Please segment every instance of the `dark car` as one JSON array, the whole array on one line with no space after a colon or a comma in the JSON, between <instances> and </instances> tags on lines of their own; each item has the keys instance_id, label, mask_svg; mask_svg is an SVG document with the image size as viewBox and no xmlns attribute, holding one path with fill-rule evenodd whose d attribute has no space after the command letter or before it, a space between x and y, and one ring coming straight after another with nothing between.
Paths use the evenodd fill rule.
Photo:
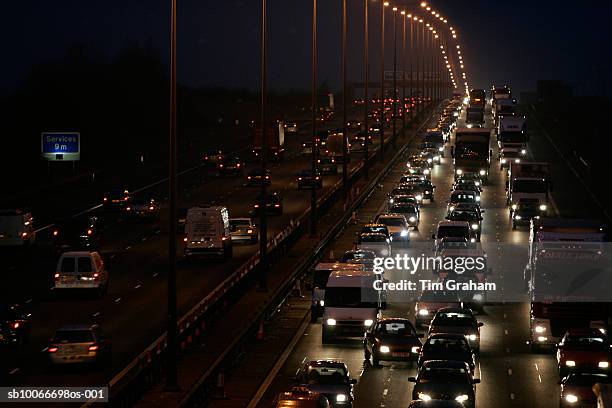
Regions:
<instances>
[{"instance_id":1,"label":"dark car","mask_svg":"<svg viewBox=\"0 0 612 408\"><path fill-rule=\"evenodd\" d=\"M482 192L482 184L479 180L463 177L459 177L454 183L451 190L470 190L475 191Z\"/></svg>"},{"instance_id":2,"label":"dark car","mask_svg":"<svg viewBox=\"0 0 612 408\"><path fill-rule=\"evenodd\" d=\"M257 186L262 184L271 185L271 175L268 169L264 175L260 169L254 169L248 172L247 177L246 184L249 186Z\"/></svg>"},{"instance_id":3,"label":"dark car","mask_svg":"<svg viewBox=\"0 0 612 408\"><path fill-rule=\"evenodd\" d=\"M477 321L474 315L470 309L461 308L447 307L438 310L431 322L429 327L428 334L447 333L460 334L464 335L473 351L478 353L480 349L480 328L483 324Z\"/></svg>"},{"instance_id":4,"label":"dark car","mask_svg":"<svg viewBox=\"0 0 612 408\"><path fill-rule=\"evenodd\" d=\"M160 219L160 204L154 199L140 198L138 199L134 199L126 209L125 214L132 219L154 221Z\"/></svg>"},{"instance_id":5,"label":"dark car","mask_svg":"<svg viewBox=\"0 0 612 408\"><path fill-rule=\"evenodd\" d=\"M298 190L305 188L316 188L318 189L323 187L323 182L321 174L319 170L317 169L314 174L309 168L298 173L297 178L297 186Z\"/></svg>"},{"instance_id":6,"label":"dark car","mask_svg":"<svg viewBox=\"0 0 612 408\"><path fill-rule=\"evenodd\" d=\"M53 239L57 248L62 249L81 249L96 248L98 245L102 228L102 222L100 217L86 215L67 219L55 225L52 231Z\"/></svg>"},{"instance_id":7,"label":"dark car","mask_svg":"<svg viewBox=\"0 0 612 408\"><path fill-rule=\"evenodd\" d=\"M276 192L267 194L267 198L265 201L261 195L257 197L255 204L253 206L253 215L259 215L261 210L265 205L267 213L277 215L282 215L283 211L283 201L282 197L279 193Z\"/></svg>"},{"instance_id":8,"label":"dark car","mask_svg":"<svg viewBox=\"0 0 612 408\"><path fill-rule=\"evenodd\" d=\"M437 187L433 185L431 181L427 179L424 179L419 182L419 184L422 190L423 199L430 200L430 202L434 202L434 191Z\"/></svg>"},{"instance_id":9,"label":"dark car","mask_svg":"<svg viewBox=\"0 0 612 408\"><path fill-rule=\"evenodd\" d=\"M463 404L457 401L451 400L433 400L431 399L426 401L424 400L414 400L409 404L408 408L464 408Z\"/></svg>"},{"instance_id":10,"label":"dark car","mask_svg":"<svg viewBox=\"0 0 612 408\"><path fill-rule=\"evenodd\" d=\"M417 361L421 346L419 338L424 335L418 334L412 324L408 319L398 318L384 318L379 320L366 331L364 339L364 354L365 360L371 360L373 367L380 367L380 361Z\"/></svg>"},{"instance_id":11,"label":"dark car","mask_svg":"<svg viewBox=\"0 0 612 408\"><path fill-rule=\"evenodd\" d=\"M240 158L236 156L231 156L233 157L225 158L222 162L218 164L219 175L223 176L234 175L242 175L243 173L245 164Z\"/></svg>"},{"instance_id":12,"label":"dark car","mask_svg":"<svg viewBox=\"0 0 612 408\"><path fill-rule=\"evenodd\" d=\"M318 167L322 174L326 175L331 174L338 174L338 167L336 161L333 157L327 156L320 156L317 161Z\"/></svg>"},{"instance_id":13,"label":"dark car","mask_svg":"<svg viewBox=\"0 0 612 408\"><path fill-rule=\"evenodd\" d=\"M584 372L607 372L610 370L612 354L611 351L611 345L606 335L601 332L597 329L586 328L582 329L571 329L567 331L558 345L557 354L558 369L561 378L573 371Z\"/></svg>"},{"instance_id":14,"label":"dark car","mask_svg":"<svg viewBox=\"0 0 612 408\"><path fill-rule=\"evenodd\" d=\"M216 166L224 160L224 155L222 150L215 149L211 149L206 151L205 151L203 155L202 156L202 160L204 164L204 165L212 167Z\"/></svg>"},{"instance_id":15,"label":"dark car","mask_svg":"<svg viewBox=\"0 0 612 408\"><path fill-rule=\"evenodd\" d=\"M460 301L456 291L429 290L421 292L418 300L415 304L415 325L419 328L424 325L429 325L433 317L437 312L439 310L446 307L460 307Z\"/></svg>"},{"instance_id":16,"label":"dark car","mask_svg":"<svg viewBox=\"0 0 612 408\"><path fill-rule=\"evenodd\" d=\"M353 386L357 381L351 378L349 372L348 368L344 362L333 360L315 360L309 361L305 360L293 379L298 383L306 387L311 391L319 392L325 396L329 401L332 407L352 407L353 401Z\"/></svg>"},{"instance_id":17,"label":"dark car","mask_svg":"<svg viewBox=\"0 0 612 408\"><path fill-rule=\"evenodd\" d=\"M374 263L374 258L376 257L376 253L372 251L364 250L358 249L360 250L352 250L346 251L340 259L339 262L343 263L356 264L362 264L369 269L373 267Z\"/></svg>"},{"instance_id":18,"label":"dark car","mask_svg":"<svg viewBox=\"0 0 612 408\"><path fill-rule=\"evenodd\" d=\"M425 362L420 368L416 377L410 377L408 380L415 383L412 394L412 399L417 400L427 401L434 400L444 400L460 402L465 407L475 408L475 385L481 381L472 377L470 369L466 363L459 361L434 360Z\"/></svg>"},{"instance_id":19,"label":"dark car","mask_svg":"<svg viewBox=\"0 0 612 408\"><path fill-rule=\"evenodd\" d=\"M454 190L451 194L447 206L447 217L454 210L457 204L462 203L471 203L478 204L480 199L479 195L472 191L458 190Z\"/></svg>"},{"instance_id":20,"label":"dark car","mask_svg":"<svg viewBox=\"0 0 612 408\"><path fill-rule=\"evenodd\" d=\"M407 221L409 226L413 228L414 230L418 230L418 228L420 217L420 211L418 205L411 203L407 203L399 201L389 205L389 212L394 213L398 213L404 215Z\"/></svg>"},{"instance_id":21,"label":"dark car","mask_svg":"<svg viewBox=\"0 0 612 408\"><path fill-rule=\"evenodd\" d=\"M540 204L538 199L521 199L515 204L516 208L512 212L512 229L515 230L517 226L521 225L525 225L529 226L532 219L539 219L542 212L539 208Z\"/></svg>"},{"instance_id":22,"label":"dark car","mask_svg":"<svg viewBox=\"0 0 612 408\"><path fill-rule=\"evenodd\" d=\"M374 223L368 223L370 224L365 224L360 231L355 234L358 236L362 234L373 233L381 233L385 235L388 239L392 239L391 238L388 227L384 224Z\"/></svg>"},{"instance_id":23,"label":"dark car","mask_svg":"<svg viewBox=\"0 0 612 408\"><path fill-rule=\"evenodd\" d=\"M467 363L472 371L475 369L475 358L472 350L467 340L463 334L443 333L437 333L429 336L423 346L418 361L420 367L427 361L432 360L453 360Z\"/></svg>"},{"instance_id":24,"label":"dark car","mask_svg":"<svg viewBox=\"0 0 612 408\"><path fill-rule=\"evenodd\" d=\"M604 384L608 384L612 383L612 379L609 375L601 373L572 373L560 380L560 399L559 406L563 408L568 407L593 407L597 406L596 398L592 388L596 383Z\"/></svg>"},{"instance_id":25,"label":"dark car","mask_svg":"<svg viewBox=\"0 0 612 408\"><path fill-rule=\"evenodd\" d=\"M8 304L0 303L0 350L5 347L18 346L29 342L30 334L30 315L24 312L19 305L13 304Z\"/></svg>"},{"instance_id":26,"label":"dark car","mask_svg":"<svg viewBox=\"0 0 612 408\"><path fill-rule=\"evenodd\" d=\"M454 208L446 218L447 219L453 221L465 221L469 222L473 233L476 237L477 241L480 241L481 234L482 228L482 217L479 211L472 208Z\"/></svg>"},{"instance_id":27,"label":"dark car","mask_svg":"<svg viewBox=\"0 0 612 408\"><path fill-rule=\"evenodd\" d=\"M374 252L379 257L387 257L391 255L391 251L390 240L382 233L366 233L364 234L359 234L356 241L355 240L356 249L368 250Z\"/></svg>"},{"instance_id":28,"label":"dark car","mask_svg":"<svg viewBox=\"0 0 612 408\"><path fill-rule=\"evenodd\" d=\"M113 212L116 211L116 212L123 211L129 204L132 198L128 190L124 189L117 189L107 192L103 197L103 207L105 211Z\"/></svg>"}]
</instances>

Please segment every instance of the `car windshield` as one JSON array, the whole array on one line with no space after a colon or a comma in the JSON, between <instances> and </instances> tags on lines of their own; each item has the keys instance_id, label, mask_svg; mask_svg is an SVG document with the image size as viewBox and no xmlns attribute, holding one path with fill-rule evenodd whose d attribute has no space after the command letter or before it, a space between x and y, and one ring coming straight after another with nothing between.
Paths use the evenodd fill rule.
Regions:
<instances>
[{"instance_id":1,"label":"car windshield","mask_svg":"<svg viewBox=\"0 0 612 408\"><path fill-rule=\"evenodd\" d=\"M387 240L386 236L382 234L364 234L360 236L360 242L386 242Z\"/></svg>"},{"instance_id":2,"label":"car windshield","mask_svg":"<svg viewBox=\"0 0 612 408\"><path fill-rule=\"evenodd\" d=\"M346 370L342 367L310 366L304 374L305 382L310 385L343 385L348 384L349 380Z\"/></svg>"},{"instance_id":3,"label":"car windshield","mask_svg":"<svg viewBox=\"0 0 612 408\"><path fill-rule=\"evenodd\" d=\"M475 201L475 196L474 194L464 193L453 193L451 196L450 201L454 203L465 202L471 202Z\"/></svg>"},{"instance_id":4,"label":"car windshield","mask_svg":"<svg viewBox=\"0 0 612 408\"><path fill-rule=\"evenodd\" d=\"M520 156L520 153L517 151L508 151L504 150L503 152L502 150L502 157L505 158L516 158Z\"/></svg>"},{"instance_id":5,"label":"car windshield","mask_svg":"<svg viewBox=\"0 0 612 408\"><path fill-rule=\"evenodd\" d=\"M75 272L75 258L71 257L66 257L62 259L60 269L61 272L66 273Z\"/></svg>"},{"instance_id":6,"label":"car windshield","mask_svg":"<svg viewBox=\"0 0 612 408\"><path fill-rule=\"evenodd\" d=\"M467 237L469 234L468 228L463 226L439 226L437 233L437 238L454 237L460 238L463 237Z\"/></svg>"},{"instance_id":7,"label":"car windshield","mask_svg":"<svg viewBox=\"0 0 612 408\"><path fill-rule=\"evenodd\" d=\"M378 304L377 303L378 294L370 284L368 287L327 287L325 294L325 307L362 308L376 308Z\"/></svg>"},{"instance_id":8,"label":"car windshield","mask_svg":"<svg viewBox=\"0 0 612 408\"><path fill-rule=\"evenodd\" d=\"M401 212L416 213L416 208L414 204L404 203L398 203L393 205L392 209L395 209L403 211Z\"/></svg>"},{"instance_id":9,"label":"car windshield","mask_svg":"<svg viewBox=\"0 0 612 408\"><path fill-rule=\"evenodd\" d=\"M342 258L341 262L346 262L354 260L362 260L371 259L375 258L375 254L371 252L368 252L364 251L362 252L350 252L345 254Z\"/></svg>"},{"instance_id":10,"label":"car windshield","mask_svg":"<svg viewBox=\"0 0 612 408\"><path fill-rule=\"evenodd\" d=\"M55 333L52 342L55 343L80 343L93 342L94 340L92 332L89 330L60 330Z\"/></svg>"},{"instance_id":11,"label":"car windshield","mask_svg":"<svg viewBox=\"0 0 612 408\"><path fill-rule=\"evenodd\" d=\"M458 312L438 312L434 318L433 323L434 325L453 326L472 326L476 324L473 317L471 314Z\"/></svg>"},{"instance_id":12,"label":"car windshield","mask_svg":"<svg viewBox=\"0 0 612 408\"><path fill-rule=\"evenodd\" d=\"M565 338L565 339L563 344L569 346L573 348L598 349L603 349L607 350L609 347L608 343L603 337L597 336L569 336Z\"/></svg>"},{"instance_id":13,"label":"car windshield","mask_svg":"<svg viewBox=\"0 0 612 408\"><path fill-rule=\"evenodd\" d=\"M386 235L388 232L388 230L386 226L366 226L362 229L362 233L382 233Z\"/></svg>"},{"instance_id":14,"label":"car windshield","mask_svg":"<svg viewBox=\"0 0 612 408\"><path fill-rule=\"evenodd\" d=\"M416 332L412 325L408 322L402 321L388 321L384 322L381 322L376 325L375 332L376 334L404 336L411 337L416 337Z\"/></svg>"},{"instance_id":15,"label":"car windshield","mask_svg":"<svg viewBox=\"0 0 612 408\"><path fill-rule=\"evenodd\" d=\"M462 337L450 338L439 338L433 337L426 342L424 346L424 351L438 352L459 353L466 353L470 351L469 345L468 345L466 340Z\"/></svg>"},{"instance_id":16,"label":"car windshield","mask_svg":"<svg viewBox=\"0 0 612 408\"><path fill-rule=\"evenodd\" d=\"M513 192L536 193L547 193L547 186L546 182L542 179L538 180L514 180L512 188Z\"/></svg>"},{"instance_id":17,"label":"car windshield","mask_svg":"<svg viewBox=\"0 0 612 408\"><path fill-rule=\"evenodd\" d=\"M472 211L462 210L456 210L451 213L450 218L450 219L460 221L467 221L478 220L479 216L476 212Z\"/></svg>"},{"instance_id":18,"label":"car windshield","mask_svg":"<svg viewBox=\"0 0 612 408\"><path fill-rule=\"evenodd\" d=\"M612 382L612 378L605 374L595 374L578 373L574 374L571 374L564 383L565 385L582 386L586 386L590 387L597 383L603 383L608 384Z\"/></svg>"},{"instance_id":19,"label":"car windshield","mask_svg":"<svg viewBox=\"0 0 612 408\"><path fill-rule=\"evenodd\" d=\"M230 226L235 227L246 227L251 225L249 220L230 220Z\"/></svg>"},{"instance_id":20,"label":"car windshield","mask_svg":"<svg viewBox=\"0 0 612 408\"><path fill-rule=\"evenodd\" d=\"M425 367L420 373L418 377L418 383L421 384L435 383L440 384L457 384L469 382L468 374L466 369L458 368L429 368Z\"/></svg>"},{"instance_id":21,"label":"car windshield","mask_svg":"<svg viewBox=\"0 0 612 408\"><path fill-rule=\"evenodd\" d=\"M78 272L91 272L92 270L92 263L90 257L78 257L77 263L78 265Z\"/></svg>"},{"instance_id":22,"label":"car windshield","mask_svg":"<svg viewBox=\"0 0 612 408\"><path fill-rule=\"evenodd\" d=\"M403 218L395 217L381 217L376 221L387 226L391 226L400 227L405 226L405 221Z\"/></svg>"}]
</instances>

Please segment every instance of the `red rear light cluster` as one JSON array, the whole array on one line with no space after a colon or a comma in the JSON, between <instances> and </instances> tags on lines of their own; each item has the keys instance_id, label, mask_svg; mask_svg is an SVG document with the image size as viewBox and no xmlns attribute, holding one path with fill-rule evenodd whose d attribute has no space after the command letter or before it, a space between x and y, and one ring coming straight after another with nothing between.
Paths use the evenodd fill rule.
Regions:
<instances>
[{"instance_id":1,"label":"red rear light cluster","mask_svg":"<svg viewBox=\"0 0 612 408\"><path fill-rule=\"evenodd\" d=\"M99 345L92 345L88 347L88 351L97 351L99 347L97 346Z\"/></svg>"},{"instance_id":2,"label":"red rear light cluster","mask_svg":"<svg viewBox=\"0 0 612 408\"><path fill-rule=\"evenodd\" d=\"M12 328L14 329L18 329L20 326L20 322L15 322L12 324Z\"/></svg>"},{"instance_id":3,"label":"red rear light cluster","mask_svg":"<svg viewBox=\"0 0 612 408\"><path fill-rule=\"evenodd\" d=\"M48 347L47 351L50 353L54 353L58 351L58 348L56 347Z\"/></svg>"},{"instance_id":4,"label":"red rear light cluster","mask_svg":"<svg viewBox=\"0 0 612 408\"><path fill-rule=\"evenodd\" d=\"M59 273L55 273L54 278L57 282L60 278L60 274Z\"/></svg>"}]
</instances>

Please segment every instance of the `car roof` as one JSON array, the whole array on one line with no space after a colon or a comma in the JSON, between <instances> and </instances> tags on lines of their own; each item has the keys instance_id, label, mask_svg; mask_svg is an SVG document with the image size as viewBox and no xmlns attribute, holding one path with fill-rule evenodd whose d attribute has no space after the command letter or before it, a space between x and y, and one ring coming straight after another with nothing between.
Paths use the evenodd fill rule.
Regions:
<instances>
[{"instance_id":1,"label":"car roof","mask_svg":"<svg viewBox=\"0 0 612 408\"><path fill-rule=\"evenodd\" d=\"M428 340L433 338L436 339L465 339L465 338L464 334L452 333L435 333L430 335L429 334Z\"/></svg>"},{"instance_id":2,"label":"car roof","mask_svg":"<svg viewBox=\"0 0 612 408\"><path fill-rule=\"evenodd\" d=\"M98 326L97 324L69 324L67 325L63 325L59 327L56 331L75 331L88 330L92 330L99 327Z\"/></svg>"},{"instance_id":3,"label":"car roof","mask_svg":"<svg viewBox=\"0 0 612 408\"><path fill-rule=\"evenodd\" d=\"M252 222L252 219L247 217L234 217L229 219L230 223L232 221L247 221Z\"/></svg>"},{"instance_id":4,"label":"car roof","mask_svg":"<svg viewBox=\"0 0 612 408\"><path fill-rule=\"evenodd\" d=\"M428 360L423 362L423 367L430 368L451 368L464 369L469 368L466 362L453 360ZM455 335L459 337L465 337L462 335Z\"/></svg>"},{"instance_id":5,"label":"car roof","mask_svg":"<svg viewBox=\"0 0 612 408\"><path fill-rule=\"evenodd\" d=\"M437 313L461 313L473 315L473 311L472 310L467 308L453 307L447 307L439 309Z\"/></svg>"},{"instance_id":6,"label":"car roof","mask_svg":"<svg viewBox=\"0 0 612 408\"><path fill-rule=\"evenodd\" d=\"M569 328L565 334L567 336L588 336L592 335L600 337L604 336L602 332L598 329L594 328Z\"/></svg>"},{"instance_id":7,"label":"car roof","mask_svg":"<svg viewBox=\"0 0 612 408\"><path fill-rule=\"evenodd\" d=\"M95 252L96 251L68 251L70 252L66 252L62 253L62 256L65 257L75 257L80 256L84 257L85 256L89 256Z\"/></svg>"},{"instance_id":8,"label":"car roof","mask_svg":"<svg viewBox=\"0 0 612 408\"><path fill-rule=\"evenodd\" d=\"M403 214L393 213L386 213L382 214L378 214L377 217L378 219L383 218L400 218L405 219L405 217Z\"/></svg>"},{"instance_id":9,"label":"car roof","mask_svg":"<svg viewBox=\"0 0 612 408\"><path fill-rule=\"evenodd\" d=\"M446 220L444 221L439 221L437 227L450 226L468 227L469 229L469 223L466 221L454 221Z\"/></svg>"},{"instance_id":10,"label":"car roof","mask_svg":"<svg viewBox=\"0 0 612 408\"><path fill-rule=\"evenodd\" d=\"M346 364L342 361L333 359L319 359L315 360L306 360L304 366L323 367L347 368Z\"/></svg>"}]
</instances>

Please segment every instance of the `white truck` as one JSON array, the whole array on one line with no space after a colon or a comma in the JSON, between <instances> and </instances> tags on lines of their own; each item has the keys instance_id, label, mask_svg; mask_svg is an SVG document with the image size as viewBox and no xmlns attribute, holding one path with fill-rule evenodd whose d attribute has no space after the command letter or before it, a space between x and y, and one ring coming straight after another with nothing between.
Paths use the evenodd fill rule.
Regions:
<instances>
[{"instance_id":1,"label":"white truck","mask_svg":"<svg viewBox=\"0 0 612 408\"><path fill-rule=\"evenodd\" d=\"M325 304L325 295L328 279L331 273L341 271L366 270L366 265L362 264L343 263L336 261L321 261L315 267L313 273L311 307L311 322L314 322L323 315Z\"/></svg>"},{"instance_id":2,"label":"white truck","mask_svg":"<svg viewBox=\"0 0 612 408\"><path fill-rule=\"evenodd\" d=\"M346 138L347 154L347 159L351 160L350 159L350 151L348 138L344 134L343 132L332 132L327 138L324 152L326 156L330 157L335 160L336 163L342 163L344 157L343 152L343 148Z\"/></svg>"},{"instance_id":3,"label":"white truck","mask_svg":"<svg viewBox=\"0 0 612 408\"><path fill-rule=\"evenodd\" d=\"M362 270L358 266L351 270L340 270L332 272L328 279L324 297L324 308L322 326L322 342L326 343L337 337L356 337L363 338L365 330L376 321L383 306L384 295L382 290L377 290L375 283L382 281L371 271Z\"/></svg>"},{"instance_id":4,"label":"white truck","mask_svg":"<svg viewBox=\"0 0 612 408\"><path fill-rule=\"evenodd\" d=\"M546 216L549 206L549 196L552 189L552 184L550 179L549 166L547 162L522 162L518 163L511 163L509 173L507 185L507 203L510 207L510 214L512 218L514 212L520 204L528 204L537 207L540 212L540 216Z\"/></svg>"},{"instance_id":5,"label":"white truck","mask_svg":"<svg viewBox=\"0 0 612 408\"><path fill-rule=\"evenodd\" d=\"M226 207L216 206L211 207L195 207L188 209L185 222L184 252L185 256L204 255L215 255L227 258L232 258L232 242L230 228L228 211Z\"/></svg>"},{"instance_id":6,"label":"white truck","mask_svg":"<svg viewBox=\"0 0 612 408\"><path fill-rule=\"evenodd\" d=\"M33 226L33 217L30 213L19 210L0 210L0 246L20 246L30 244L35 239L35 232Z\"/></svg>"},{"instance_id":7,"label":"white truck","mask_svg":"<svg viewBox=\"0 0 612 408\"><path fill-rule=\"evenodd\" d=\"M505 116L500 118L499 122L496 128L496 135L499 148L509 148L520 149L522 156L526 154L528 135L525 128L526 120L524 116Z\"/></svg>"},{"instance_id":8,"label":"white truck","mask_svg":"<svg viewBox=\"0 0 612 408\"><path fill-rule=\"evenodd\" d=\"M578 219L542 218L532 220L530 226L528 261L524 271L525 286L528 292L530 304L530 343L534 352L546 348L553 348L569 328L596 328L605 332L608 328L612 303L609 289L612 283L608 258L605 252L607 247L605 226L600 220Z\"/></svg>"}]
</instances>

